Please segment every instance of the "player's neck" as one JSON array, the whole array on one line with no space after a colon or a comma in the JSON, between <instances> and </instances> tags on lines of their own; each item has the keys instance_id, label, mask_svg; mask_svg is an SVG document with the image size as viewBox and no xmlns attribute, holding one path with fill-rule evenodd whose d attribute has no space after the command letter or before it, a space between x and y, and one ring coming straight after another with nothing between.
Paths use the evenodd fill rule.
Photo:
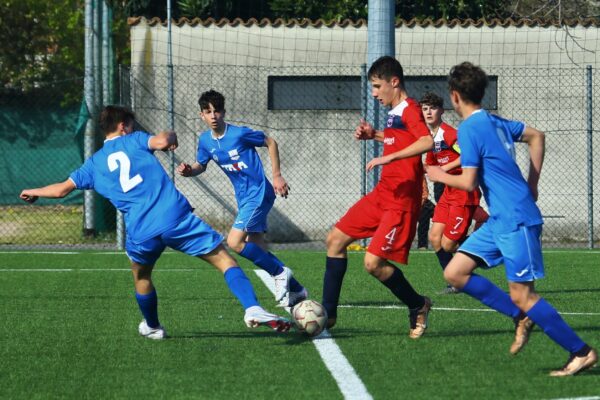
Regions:
<instances>
[{"instance_id":1,"label":"player's neck","mask_svg":"<svg viewBox=\"0 0 600 400\"><path fill-rule=\"evenodd\" d=\"M391 108L393 109L408 98L408 94L404 90L398 89L398 91L396 95L393 99L391 103Z\"/></svg>"},{"instance_id":2,"label":"player's neck","mask_svg":"<svg viewBox=\"0 0 600 400\"><path fill-rule=\"evenodd\" d=\"M442 122L441 121L435 124L427 124L428 127L431 133L435 135L440 127Z\"/></svg>"},{"instance_id":3,"label":"player's neck","mask_svg":"<svg viewBox=\"0 0 600 400\"><path fill-rule=\"evenodd\" d=\"M482 108L481 105L477 104L467 103L463 103L461 107L460 113L461 119L465 120L471 116L474 113Z\"/></svg>"},{"instance_id":4,"label":"player's neck","mask_svg":"<svg viewBox=\"0 0 600 400\"><path fill-rule=\"evenodd\" d=\"M221 124L223 125L218 125L216 128L211 130L213 137L218 138L220 138L224 136L226 131L227 125L226 123Z\"/></svg>"},{"instance_id":5,"label":"player's neck","mask_svg":"<svg viewBox=\"0 0 600 400\"><path fill-rule=\"evenodd\" d=\"M105 140L110 140L120 136L124 135L124 133L118 132L112 132L114 133L110 133L105 136Z\"/></svg>"}]
</instances>

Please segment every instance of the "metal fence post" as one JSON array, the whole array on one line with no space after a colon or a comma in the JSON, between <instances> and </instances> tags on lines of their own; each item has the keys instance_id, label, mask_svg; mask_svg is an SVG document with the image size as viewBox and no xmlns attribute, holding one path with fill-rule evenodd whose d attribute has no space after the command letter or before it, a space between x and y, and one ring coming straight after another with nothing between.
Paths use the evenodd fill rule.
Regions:
<instances>
[{"instance_id":1,"label":"metal fence post","mask_svg":"<svg viewBox=\"0 0 600 400\"><path fill-rule=\"evenodd\" d=\"M167 0L168 35L167 52L167 67L168 71L167 82L167 100L168 104L167 104L169 119L169 130L175 130L174 115L174 74L172 56L172 36L171 13L171 0ZM170 152L170 159L171 163L170 168L170 173L172 181L175 182L175 156L174 152Z\"/></svg>"},{"instance_id":2,"label":"metal fence post","mask_svg":"<svg viewBox=\"0 0 600 400\"><path fill-rule=\"evenodd\" d=\"M594 207L593 198L593 103L592 80L592 66L588 65L586 69L587 75L586 84L587 82L587 151L587 160L588 168L587 179L588 201L588 246L590 249L594 248L594 225L593 218L594 212L593 205Z\"/></svg>"},{"instance_id":3,"label":"metal fence post","mask_svg":"<svg viewBox=\"0 0 600 400\"><path fill-rule=\"evenodd\" d=\"M116 245L118 250L123 250L125 247L125 241L126 235L125 231L124 216L118 209L116 212ZM123 71L122 67L119 63L118 69L119 83L119 104L122 105L124 104L123 99L124 86Z\"/></svg>"},{"instance_id":4,"label":"metal fence post","mask_svg":"<svg viewBox=\"0 0 600 400\"><path fill-rule=\"evenodd\" d=\"M95 82L94 77L96 65L94 63L94 0L86 0L85 5L85 63L84 94L85 102L88 110L89 118L87 121L84 136L84 159L88 158L93 154L95 145L94 141L95 137L95 128L96 104ZM95 200L95 192L92 190L84 190L84 236L93 236L95 233L95 221L94 216L95 208L94 204Z\"/></svg>"}]
</instances>

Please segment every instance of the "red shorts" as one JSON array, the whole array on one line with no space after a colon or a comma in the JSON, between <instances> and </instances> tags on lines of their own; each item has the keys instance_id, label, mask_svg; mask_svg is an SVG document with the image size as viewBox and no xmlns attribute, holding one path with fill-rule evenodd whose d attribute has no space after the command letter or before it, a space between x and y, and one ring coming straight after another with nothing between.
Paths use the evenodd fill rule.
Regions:
<instances>
[{"instance_id":1,"label":"red shorts","mask_svg":"<svg viewBox=\"0 0 600 400\"><path fill-rule=\"evenodd\" d=\"M435 223L440 223L445 224L445 228L443 234L446 237L454 241L460 241L466 237L475 211L480 206L476 205L452 205L447 202L443 195L437 204L436 204L432 221Z\"/></svg>"},{"instance_id":2,"label":"red shorts","mask_svg":"<svg viewBox=\"0 0 600 400\"><path fill-rule=\"evenodd\" d=\"M342 232L355 239L372 238L367 251L377 256L403 264L407 264L410 248L415 235L419 212L396 210L383 210L376 200L376 196L370 194L365 196L352 206L342 218L334 225Z\"/></svg>"}]
</instances>

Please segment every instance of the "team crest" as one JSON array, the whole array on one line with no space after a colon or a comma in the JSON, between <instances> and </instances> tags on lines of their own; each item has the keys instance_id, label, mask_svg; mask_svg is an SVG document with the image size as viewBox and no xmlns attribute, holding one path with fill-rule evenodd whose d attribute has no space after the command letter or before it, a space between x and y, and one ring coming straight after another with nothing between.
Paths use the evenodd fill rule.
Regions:
<instances>
[{"instance_id":1,"label":"team crest","mask_svg":"<svg viewBox=\"0 0 600 400\"><path fill-rule=\"evenodd\" d=\"M234 150L230 150L228 153L230 157L233 161L237 161L240 157L238 153L237 149L232 149Z\"/></svg>"},{"instance_id":2,"label":"team crest","mask_svg":"<svg viewBox=\"0 0 600 400\"><path fill-rule=\"evenodd\" d=\"M392 127L394 123L394 117L396 116L392 115L389 115L387 120L387 124L386 124L388 128Z\"/></svg>"}]
</instances>

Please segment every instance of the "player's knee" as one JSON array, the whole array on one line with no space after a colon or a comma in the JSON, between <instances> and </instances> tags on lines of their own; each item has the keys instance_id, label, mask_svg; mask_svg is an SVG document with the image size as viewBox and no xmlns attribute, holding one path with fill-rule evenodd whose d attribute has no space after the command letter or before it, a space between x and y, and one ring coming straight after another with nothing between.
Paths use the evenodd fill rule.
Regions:
<instances>
[{"instance_id":1,"label":"player's knee","mask_svg":"<svg viewBox=\"0 0 600 400\"><path fill-rule=\"evenodd\" d=\"M243 249L245 243L240 241L236 238L231 238L233 237L229 236L227 238L227 244L230 249L235 252L239 254Z\"/></svg>"},{"instance_id":2,"label":"player's knee","mask_svg":"<svg viewBox=\"0 0 600 400\"><path fill-rule=\"evenodd\" d=\"M379 272L381 268L381 264L379 260L375 258L373 258L365 257L364 264L364 269L370 274L376 276L378 276Z\"/></svg>"},{"instance_id":3,"label":"player's knee","mask_svg":"<svg viewBox=\"0 0 600 400\"><path fill-rule=\"evenodd\" d=\"M446 252L453 253L458 249L459 243L455 241L451 240L442 240L441 242L441 246Z\"/></svg>"},{"instance_id":4,"label":"player's knee","mask_svg":"<svg viewBox=\"0 0 600 400\"><path fill-rule=\"evenodd\" d=\"M326 245L328 250L333 251L339 252L344 250L345 248L345 244L343 238L339 235L335 229L329 232L326 239Z\"/></svg>"},{"instance_id":5,"label":"player's knee","mask_svg":"<svg viewBox=\"0 0 600 400\"><path fill-rule=\"evenodd\" d=\"M429 241L434 249L442 248L441 247L441 237L433 232L431 231L430 230L428 237Z\"/></svg>"}]
</instances>

